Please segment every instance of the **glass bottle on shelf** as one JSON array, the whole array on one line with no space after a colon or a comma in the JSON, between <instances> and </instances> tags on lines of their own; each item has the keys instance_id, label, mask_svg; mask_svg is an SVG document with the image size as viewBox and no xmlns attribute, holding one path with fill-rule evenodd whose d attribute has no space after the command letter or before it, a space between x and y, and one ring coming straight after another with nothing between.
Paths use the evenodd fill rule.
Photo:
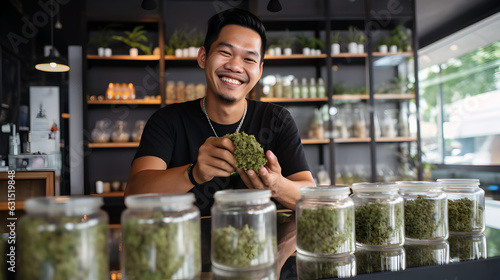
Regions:
<instances>
[{"instance_id":1,"label":"glass bottle on shelf","mask_svg":"<svg viewBox=\"0 0 500 280\"><path fill-rule=\"evenodd\" d=\"M177 81L176 90L175 88L176 94L176 100L180 101L184 101L185 99L185 85L184 81Z\"/></svg>"},{"instance_id":2,"label":"glass bottle on shelf","mask_svg":"<svg viewBox=\"0 0 500 280\"><path fill-rule=\"evenodd\" d=\"M307 79L306 78L302 78L301 91L301 98L308 98L309 96L309 88L307 83Z\"/></svg>"},{"instance_id":3,"label":"glass bottle on shelf","mask_svg":"<svg viewBox=\"0 0 500 280\"><path fill-rule=\"evenodd\" d=\"M405 107L403 103L399 112L398 127L399 132L399 136L404 137L409 137L409 126L407 110L406 105Z\"/></svg>"},{"instance_id":4,"label":"glass bottle on shelf","mask_svg":"<svg viewBox=\"0 0 500 280\"><path fill-rule=\"evenodd\" d=\"M324 83L324 80L321 78L318 79L318 83L317 87L318 91L317 93L318 97L322 98L326 97L326 91Z\"/></svg>"},{"instance_id":5,"label":"glass bottle on shelf","mask_svg":"<svg viewBox=\"0 0 500 280\"><path fill-rule=\"evenodd\" d=\"M396 124L393 117L392 118L392 114L391 110L385 110L384 112L384 116L382 124L382 136L392 138L397 136L397 133L395 127Z\"/></svg>"},{"instance_id":6,"label":"glass bottle on shelf","mask_svg":"<svg viewBox=\"0 0 500 280\"><path fill-rule=\"evenodd\" d=\"M292 90L291 79L289 77L285 77L284 79L283 77L283 97L288 98L292 98L293 96Z\"/></svg>"},{"instance_id":7,"label":"glass bottle on shelf","mask_svg":"<svg viewBox=\"0 0 500 280\"><path fill-rule=\"evenodd\" d=\"M364 111L362 107L360 107L355 109L355 114L354 133L354 137L357 137L362 138L366 137L367 128L365 118Z\"/></svg>"},{"instance_id":8,"label":"glass bottle on shelf","mask_svg":"<svg viewBox=\"0 0 500 280\"><path fill-rule=\"evenodd\" d=\"M119 120L115 122L115 124L113 130L111 134L111 138L113 142L128 142L130 137L130 133L127 130L127 122L122 120Z\"/></svg>"},{"instance_id":9,"label":"glass bottle on shelf","mask_svg":"<svg viewBox=\"0 0 500 280\"><path fill-rule=\"evenodd\" d=\"M115 85L113 83L109 83L108 86L107 90L106 91L106 99L111 100L109 99L114 99L115 91Z\"/></svg>"},{"instance_id":10,"label":"glass bottle on shelf","mask_svg":"<svg viewBox=\"0 0 500 280\"><path fill-rule=\"evenodd\" d=\"M276 82L274 86L274 97L278 98L282 98L283 96L283 88L282 79L280 75L278 73L276 76Z\"/></svg>"},{"instance_id":11,"label":"glass bottle on shelf","mask_svg":"<svg viewBox=\"0 0 500 280\"><path fill-rule=\"evenodd\" d=\"M175 82L170 80L171 81L167 81L166 90L166 94L167 100L168 100L172 101L177 100L175 84Z\"/></svg>"},{"instance_id":12,"label":"glass bottle on shelf","mask_svg":"<svg viewBox=\"0 0 500 280\"><path fill-rule=\"evenodd\" d=\"M142 134L143 131L146 123L144 120L138 120L137 122L136 120L135 126L132 132L132 141L135 142L140 142Z\"/></svg>"},{"instance_id":13,"label":"glass bottle on shelf","mask_svg":"<svg viewBox=\"0 0 500 280\"><path fill-rule=\"evenodd\" d=\"M381 137L381 128L380 123L378 117L378 116L374 111L374 130L375 138Z\"/></svg>"},{"instance_id":14,"label":"glass bottle on shelf","mask_svg":"<svg viewBox=\"0 0 500 280\"><path fill-rule=\"evenodd\" d=\"M293 98L300 98L301 96L301 88L299 84L299 82L297 78L294 78L293 81Z\"/></svg>"},{"instance_id":15,"label":"glass bottle on shelf","mask_svg":"<svg viewBox=\"0 0 500 280\"><path fill-rule=\"evenodd\" d=\"M94 128L91 133L91 137L93 142L96 143L104 143L109 141L110 137L109 126L110 128L110 121L106 119L102 119L104 120L97 120Z\"/></svg>"},{"instance_id":16,"label":"glass bottle on shelf","mask_svg":"<svg viewBox=\"0 0 500 280\"><path fill-rule=\"evenodd\" d=\"M315 78L311 78L310 80L309 89L309 97L312 98L317 98L317 89L316 85Z\"/></svg>"},{"instance_id":17,"label":"glass bottle on shelf","mask_svg":"<svg viewBox=\"0 0 500 280\"><path fill-rule=\"evenodd\" d=\"M132 99L132 100L136 99L135 87L134 86L132 83L129 83L128 86L129 90L128 99Z\"/></svg>"}]
</instances>

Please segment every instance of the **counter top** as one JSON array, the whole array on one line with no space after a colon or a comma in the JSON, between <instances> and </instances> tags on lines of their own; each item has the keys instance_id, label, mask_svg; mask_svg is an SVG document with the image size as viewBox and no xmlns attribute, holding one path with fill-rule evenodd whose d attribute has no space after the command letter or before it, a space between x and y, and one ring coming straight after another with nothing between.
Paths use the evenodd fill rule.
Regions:
<instances>
[{"instance_id":1,"label":"counter top","mask_svg":"<svg viewBox=\"0 0 500 280\"><path fill-rule=\"evenodd\" d=\"M292 212L278 213L278 255L277 266L267 269L250 272L234 272L220 271L212 267L210 261L210 255L211 221L209 217L201 217L202 245L202 272L201 279L287 279L332 279L338 276L351 277L357 279L403 279L407 280L418 279L448 279L497 279L500 274L500 230L488 226L484 234L471 236L459 236L451 235L448 241L426 245L415 245L409 244L392 250L376 251L357 250L354 255L349 255L339 258L315 258L305 257L297 254L295 248L295 237L296 233L295 218ZM119 269L118 247L120 235L120 226L113 226L111 235L115 242L111 249L111 279L121 279Z\"/></svg>"}]
</instances>

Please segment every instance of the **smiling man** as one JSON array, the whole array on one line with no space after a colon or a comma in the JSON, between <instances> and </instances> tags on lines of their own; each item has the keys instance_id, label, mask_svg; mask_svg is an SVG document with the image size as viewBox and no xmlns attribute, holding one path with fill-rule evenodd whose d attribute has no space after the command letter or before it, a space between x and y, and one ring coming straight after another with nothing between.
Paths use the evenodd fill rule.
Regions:
<instances>
[{"instance_id":1,"label":"smiling man","mask_svg":"<svg viewBox=\"0 0 500 280\"><path fill-rule=\"evenodd\" d=\"M205 72L207 87L205 98L183 103L168 105L158 111L149 119L142 136L140 145L133 161L125 195L144 193L176 193L193 192L196 197L196 205L200 208L202 216L210 215L210 208L213 203L213 195L217 190L242 188L261 189L270 189L274 200L286 208L295 209L295 204L300 197L299 190L301 186L316 185L307 164L297 128L289 112L283 106L246 99L246 96L258 82L262 74L266 38L264 26L256 16L247 11L236 9L232 9L213 16L209 21L205 41L198 54L198 64ZM267 164L259 170L259 175L252 171L237 170L233 142L223 135L242 131L254 135L266 152Z\"/></svg>"}]
</instances>

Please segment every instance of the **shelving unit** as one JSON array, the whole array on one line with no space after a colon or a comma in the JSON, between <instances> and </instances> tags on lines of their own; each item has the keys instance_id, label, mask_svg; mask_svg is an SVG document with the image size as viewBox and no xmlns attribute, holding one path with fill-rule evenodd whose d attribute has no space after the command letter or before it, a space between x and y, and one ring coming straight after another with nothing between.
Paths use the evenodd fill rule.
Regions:
<instances>
[{"instance_id":1,"label":"shelving unit","mask_svg":"<svg viewBox=\"0 0 500 280\"><path fill-rule=\"evenodd\" d=\"M374 73L376 59L397 58L404 59L417 58L417 52L381 53L373 50L377 38L372 38L372 33L388 34L397 24L403 24L414 31L414 2L405 3L403 12L393 17L384 25L379 24L379 30L370 30L370 23L377 23L377 19L369 14L371 1L358 1L345 9L339 10L335 8L337 4L330 1L320 2L325 7L314 7L306 3L296 4L304 6L304 15L287 15L282 13L278 16L266 12L261 2L244 4L264 21L268 34L283 32L286 28L295 33L303 32L324 40L326 44L321 55L305 55L297 53L290 55L265 55L264 73L294 74L298 77L324 78L327 97L319 98L285 98L265 97L257 88L257 100L276 103L295 108L300 111L299 122L309 117L314 109L327 105L331 108L340 106L345 103L354 104L363 104L369 109L368 124L369 134L365 137L310 139L302 135L302 142L306 147L306 154L311 157L310 166L313 172L316 165L327 165L332 180L340 166L349 164L343 154L349 154L349 160L359 156L360 162L370 166L372 182L376 179L376 167L379 162L377 155L379 149L389 149L393 155L399 152L399 146L416 145L420 159L419 126L417 122L417 137L375 137L374 112L385 107L396 110L400 103L418 102L418 96L414 93L405 93L396 91L388 93L378 93L376 87L379 79ZM91 71L92 65L111 69L115 65L148 69L147 74L143 71L139 76L149 75L155 73L151 79L158 83L158 88L153 95L160 95L161 99L109 100L86 100L86 128L90 132L97 115L108 117L105 111L111 109L123 114L135 115L138 111L144 115L146 110L152 112L162 106L185 101L168 100L165 91L166 79L176 81L192 77L191 72L198 68L195 57L178 57L171 55L141 55L134 57L120 54L109 57L102 57L92 54L85 54L87 71ZM138 144L137 142L118 143L93 143L89 141L87 148L91 151L86 160L86 194L93 193L93 181L96 176L89 176L89 172L100 159L125 154L130 158ZM331 31L347 32L349 25L356 26L367 35L364 54L351 54L344 52L334 55L330 53L330 39L328 35ZM160 12L161 16L146 20L151 26L151 22L158 22L158 45L163 49L164 37L175 28L184 24L167 13L173 10L169 7ZM346 77L366 87L366 91L361 91L357 94L332 94L334 85L340 81L339 77ZM387 77L397 75L397 64L377 72L389 73ZM84 94L104 95L104 91L85 90ZM164 5L175 2L175 7L181 7L188 4L174 1L165 1ZM125 160L126 165L121 172L126 176L130 163ZM418 77L415 77L415 92L418 92ZM85 73L87 84L95 82L90 80ZM213 4L196 2L202 6ZM414 43L416 38L416 32L412 32ZM104 179L111 181L114 175ZM333 70L333 66L338 66L338 70Z\"/></svg>"}]
</instances>

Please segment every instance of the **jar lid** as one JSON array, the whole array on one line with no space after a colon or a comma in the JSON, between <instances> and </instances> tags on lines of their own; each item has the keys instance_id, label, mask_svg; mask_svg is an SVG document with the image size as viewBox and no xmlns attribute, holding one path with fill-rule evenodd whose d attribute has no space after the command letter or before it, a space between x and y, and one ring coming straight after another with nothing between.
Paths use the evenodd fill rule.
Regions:
<instances>
[{"instance_id":1,"label":"jar lid","mask_svg":"<svg viewBox=\"0 0 500 280\"><path fill-rule=\"evenodd\" d=\"M363 183L356 183L352 184L352 188L354 192L380 192L397 191L399 187L395 184L391 183L383 183L379 182L373 183L361 182Z\"/></svg>"},{"instance_id":2,"label":"jar lid","mask_svg":"<svg viewBox=\"0 0 500 280\"><path fill-rule=\"evenodd\" d=\"M25 201L24 208L28 213L39 214L47 214L51 215L62 214L70 216L73 215L85 215L97 212L103 204L103 200L102 197L81 196L53 196L49 197L44 197L32 198Z\"/></svg>"},{"instance_id":3,"label":"jar lid","mask_svg":"<svg viewBox=\"0 0 500 280\"><path fill-rule=\"evenodd\" d=\"M399 188L400 189L408 190L409 189L430 189L428 190L435 189L442 189L443 186L442 186L440 182L420 181L397 181L396 184Z\"/></svg>"},{"instance_id":4,"label":"jar lid","mask_svg":"<svg viewBox=\"0 0 500 280\"><path fill-rule=\"evenodd\" d=\"M477 186L480 184L480 180L478 179L438 179L437 181L443 184L444 185L473 185Z\"/></svg>"},{"instance_id":5,"label":"jar lid","mask_svg":"<svg viewBox=\"0 0 500 280\"><path fill-rule=\"evenodd\" d=\"M192 207L192 203L195 201L195 197L193 193L149 193L145 194L131 195L125 198L125 204L128 208L139 209L149 209L160 208L164 210L184 210Z\"/></svg>"},{"instance_id":6,"label":"jar lid","mask_svg":"<svg viewBox=\"0 0 500 280\"><path fill-rule=\"evenodd\" d=\"M341 186L319 186L315 187L311 186L306 186L308 187L302 187L300 188L300 192L301 196L310 197L315 197L319 198L324 197L329 197L333 196L346 195L350 194L350 190L349 187Z\"/></svg>"},{"instance_id":7,"label":"jar lid","mask_svg":"<svg viewBox=\"0 0 500 280\"><path fill-rule=\"evenodd\" d=\"M271 195L271 190L266 190L244 189L231 189L227 190L217 191L214 195L215 201L226 202L246 202L256 200L270 199Z\"/></svg>"}]
</instances>

